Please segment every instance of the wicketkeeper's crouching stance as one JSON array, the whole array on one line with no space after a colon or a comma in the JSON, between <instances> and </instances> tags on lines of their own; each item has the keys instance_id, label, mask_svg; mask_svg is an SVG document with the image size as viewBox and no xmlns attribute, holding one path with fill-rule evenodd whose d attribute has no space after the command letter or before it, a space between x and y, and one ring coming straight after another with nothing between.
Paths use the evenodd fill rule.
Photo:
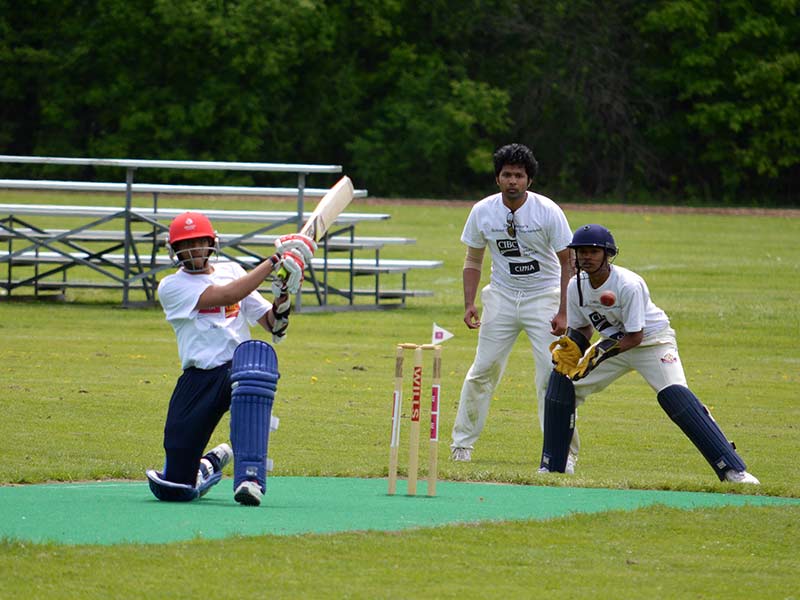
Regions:
<instances>
[{"instance_id":1,"label":"wicketkeeper's crouching stance","mask_svg":"<svg viewBox=\"0 0 800 600\"><path fill-rule=\"evenodd\" d=\"M546 395L543 449L539 472L564 472L573 435L576 409L590 394L600 391L630 370L640 373L657 394L657 400L662 408L699 450L721 481L758 484L759 480L746 471L746 465L705 407L687 386L677 348L676 339L666 314L651 301L648 287L641 277L629 270L609 263L619 252L611 233L601 225L585 225L575 232L570 247L575 249L578 273L570 282L567 293L567 334L551 345L553 367ZM602 339L590 346L593 328L600 333Z\"/></svg>"},{"instance_id":2,"label":"wicketkeeper's crouching stance","mask_svg":"<svg viewBox=\"0 0 800 600\"><path fill-rule=\"evenodd\" d=\"M271 415L279 374L275 350L267 343L250 339L250 326L258 324L273 334L273 341L279 342L287 331L291 295L297 293L303 281L304 264L312 258L317 243L304 235L294 234L283 236L276 241L277 252L247 273L236 263L224 261L209 262L211 255L218 250L217 235L205 215L189 212L177 217L169 228L169 250L179 267L177 272L164 278L159 286L159 298L168 321L175 331L183 370L171 397L164 430L165 465L162 471L147 470L151 492L161 501L190 501L202 496L221 479L223 468L234 459L234 499L241 504L258 506L266 489L266 479L270 464L267 454L269 432L277 428L278 420ZM230 409L230 445L224 443L202 454L222 416ZM256 291L263 280L282 265L288 276L274 283L275 303L271 304Z\"/></svg>"}]
</instances>

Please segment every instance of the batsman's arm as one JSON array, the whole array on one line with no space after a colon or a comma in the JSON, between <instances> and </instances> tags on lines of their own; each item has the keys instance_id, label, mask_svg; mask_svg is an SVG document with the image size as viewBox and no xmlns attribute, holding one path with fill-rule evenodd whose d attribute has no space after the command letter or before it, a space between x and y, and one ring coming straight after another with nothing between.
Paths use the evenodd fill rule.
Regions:
<instances>
[{"instance_id":1,"label":"batsman's arm","mask_svg":"<svg viewBox=\"0 0 800 600\"><path fill-rule=\"evenodd\" d=\"M212 285L206 288L200 296L195 309L213 308L223 306L229 306L238 302L243 299L259 287L266 277L271 274L276 265L280 263L280 257L276 253L248 272L242 277L225 285Z\"/></svg>"}]
</instances>

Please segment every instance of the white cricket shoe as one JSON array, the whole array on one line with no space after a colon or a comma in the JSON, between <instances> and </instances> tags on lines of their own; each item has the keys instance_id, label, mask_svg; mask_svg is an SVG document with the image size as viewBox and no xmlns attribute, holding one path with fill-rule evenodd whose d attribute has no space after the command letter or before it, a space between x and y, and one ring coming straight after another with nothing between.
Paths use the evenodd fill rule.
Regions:
<instances>
[{"instance_id":1,"label":"white cricket shoe","mask_svg":"<svg viewBox=\"0 0 800 600\"><path fill-rule=\"evenodd\" d=\"M468 448L453 448L452 450L451 457L454 462L471 462L471 457L472 449Z\"/></svg>"},{"instance_id":2,"label":"white cricket shoe","mask_svg":"<svg viewBox=\"0 0 800 600\"><path fill-rule=\"evenodd\" d=\"M256 481L246 480L239 485L235 491L234 499L239 503L246 506L259 506L263 495L259 484Z\"/></svg>"},{"instance_id":3,"label":"white cricket shoe","mask_svg":"<svg viewBox=\"0 0 800 600\"><path fill-rule=\"evenodd\" d=\"M737 471L730 469L725 472L725 480L735 483L741 483L759 485L760 481L754 476L746 471Z\"/></svg>"},{"instance_id":4,"label":"white cricket shoe","mask_svg":"<svg viewBox=\"0 0 800 600\"><path fill-rule=\"evenodd\" d=\"M565 473L569 475L574 475L576 465L578 458L576 454L569 452L565 468Z\"/></svg>"},{"instance_id":5,"label":"white cricket shoe","mask_svg":"<svg viewBox=\"0 0 800 600\"><path fill-rule=\"evenodd\" d=\"M200 460L195 487L201 489L200 496L205 495L213 485L217 483L221 477L221 470L233 459L233 453L231 447L227 444L223 443L206 453ZM207 458L210 454L214 456L218 459L218 467L215 471L212 461ZM208 483L212 478L216 478L213 483Z\"/></svg>"},{"instance_id":6,"label":"white cricket shoe","mask_svg":"<svg viewBox=\"0 0 800 600\"><path fill-rule=\"evenodd\" d=\"M540 466L537 472L539 474L545 474L550 473L550 472L549 468L542 466Z\"/></svg>"},{"instance_id":7,"label":"white cricket shoe","mask_svg":"<svg viewBox=\"0 0 800 600\"><path fill-rule=\"evenodd\" d=\"M231 447L228 443L223 443L210 450L207 454L212 454L219 460L219 467L216 471L221 471L233 458L233 452Z\"/></svg>"}]
</instances>

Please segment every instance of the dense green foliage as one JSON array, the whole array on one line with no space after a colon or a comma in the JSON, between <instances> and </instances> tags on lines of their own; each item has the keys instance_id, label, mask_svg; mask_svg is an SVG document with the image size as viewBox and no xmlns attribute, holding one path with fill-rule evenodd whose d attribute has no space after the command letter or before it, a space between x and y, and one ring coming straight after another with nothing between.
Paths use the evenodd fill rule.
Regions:
<instances>
[{"instance_id":1,"label":"dense green foliage","mask_svg":"<svg viewBox=\"0 0 800 600\"><path fill-rule=\"evenodd\" d=\"M605 1L433 0L423 3L400 0L290 0L38 0L22 3L0 0L0 152L8 154L321 163L339 164L374 195L451 197L484 190L492 149L511 140L530 144L542 164L539 184L562 193L619 198L664 196L742 203L792 203L800 177L800 52L798 1L629 0ZM154 179L209 182L209 173L150 174ZM41 174L34 169L3 165L0 174ZM226 183L248 183L250 178L219 173ZM49 170L42 174L75 177L94 174Z\"/></svg>"}]
</instances>

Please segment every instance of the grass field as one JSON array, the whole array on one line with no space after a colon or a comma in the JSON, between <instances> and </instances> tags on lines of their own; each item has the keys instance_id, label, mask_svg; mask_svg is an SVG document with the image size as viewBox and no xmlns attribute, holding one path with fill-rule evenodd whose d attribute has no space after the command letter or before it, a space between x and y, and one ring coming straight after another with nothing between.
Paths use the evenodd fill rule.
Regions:
<instances>
[{"instance_id":1,"label":"grass field","mask_svg":"<svg viewBox=\"0 0 800 600\"><path fill-rule=\"evenodd\" d=\"M628 513L581 515L554 521L451 526L393 534L354 532L349 534L243 538L152 546L77 547L0 543L0 597L221 597L262 594L274 597L493 597L714 598L800 598L800 561L794 546L800 532L800 508L751 508L685 511L656 507ZM800 220L763 216L567 211L572 227L599 221L612 230L622 251L617 262L645 276L655 302L671 315L691 388L709 407L763 486L743 490L718 482L708 465L660 409L651 390L636 376L628 376L587 402L579 416L583 450L575 477L550 477L547 485L751 493L800 498L800 476L796 458L800 440L798 317ZM526 339L518 340L471 464L453 464L445 458L461 382L474 354L476 338L462 323L460 231L470 206L462 203L356 205L354 210L392 213L390 222L359 227L359 234L417 237L417 245L385 250L381 256L443 259L443 269L410 273L410 287L436 290L435 298L410 299L408 308L395 311L296 315L287 340L278 348L282 377L274 409L282 424L269 445L278 475L386 477L394 342L428 342L433 321L456 334L444 347L441 478L542 485L535 473L542 440L535 421L532 360ZM0 302L0 437L3 441L0 484L121 478L143 480L144 469L162 464L161 435L167 402L179 369L174 338L159 309L118 309L119 293L71 292L66 303ZM202 200L196 207L291 208L290 204ZM2 194L1 202L54 202L28 194ZM227 424L223 422L212 442L226 440ZM75 204L82 200L65 195L54 200Z\"/></svg>"}]
</instances>

